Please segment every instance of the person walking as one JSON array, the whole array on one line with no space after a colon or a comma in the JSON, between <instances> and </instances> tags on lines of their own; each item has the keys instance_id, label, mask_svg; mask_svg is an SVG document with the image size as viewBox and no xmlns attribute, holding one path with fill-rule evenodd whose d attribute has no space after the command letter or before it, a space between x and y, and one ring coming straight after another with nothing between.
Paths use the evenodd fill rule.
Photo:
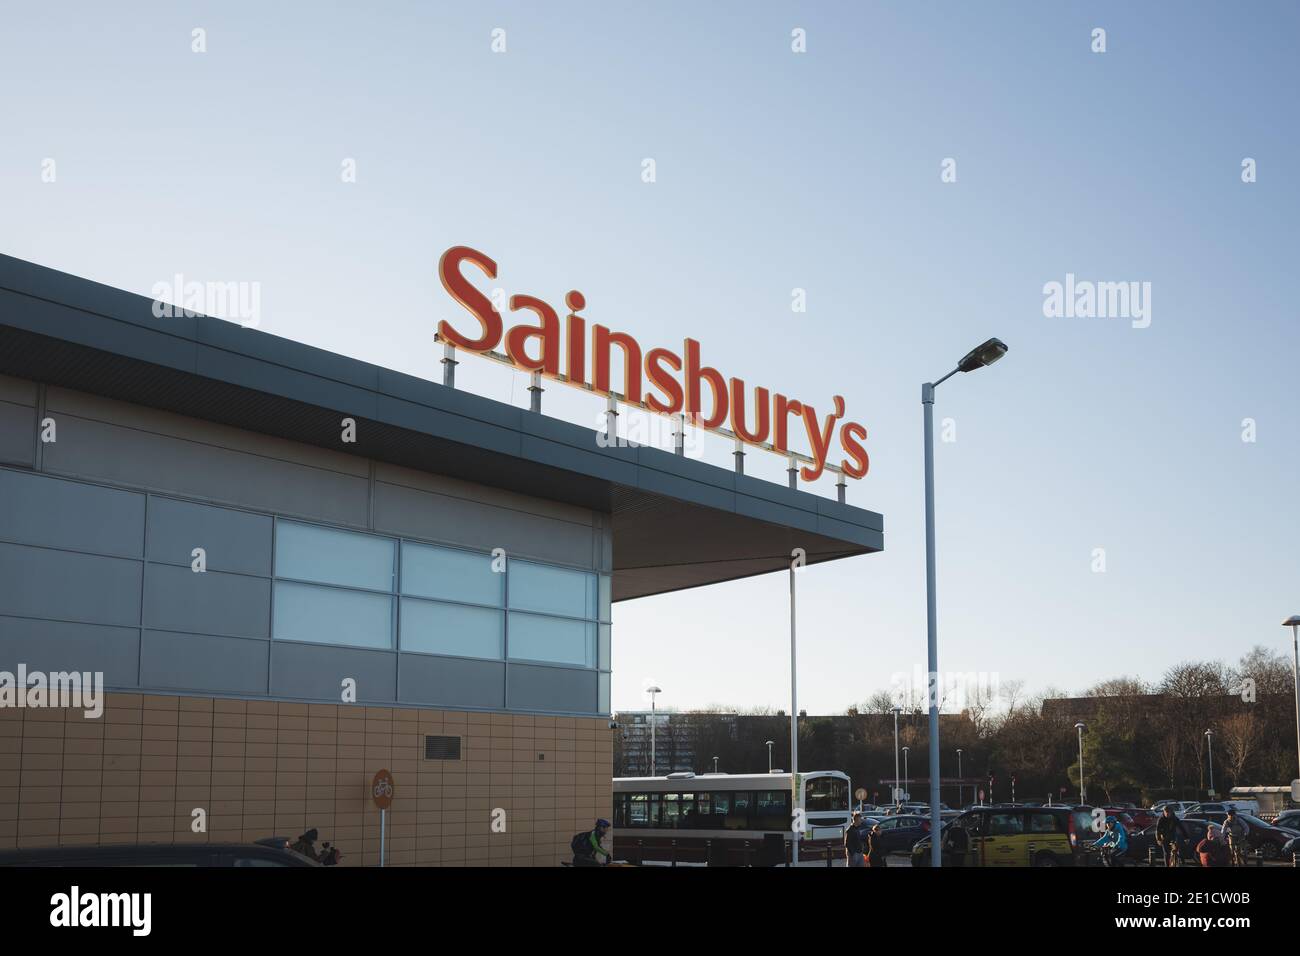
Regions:
<instances>
[{"instance_id":1,"label":"person walking","mask_svg":"<svg viewBox=\"0 0 1300 956\"><path fill-rule=\"evenodd\" d=\"M1163 851L1166 867L1177 867L1180 862L1180 854L1178 842L1178 819L1174 814L1171 805L1165 804L1156 826L1156 841Z\"/></svg>"},{"instance_id":2,"label":"person walking","mask_svg":"<svg viewBox=\"0 0 1300 956\"><path fill-rule=\"evenodd\" d=\"M867 857L870 867L883 867L887 866L883 835L878 823L871 827L868 837Z\"/></svg>"},{"instance_id":3,"label":"person walking","mask_svg":"<svg viewBox=\"0 0 1300 956\"><path fill-rule=\"evenodd\" d=\"M1250 827L1237 815L1234 807L1229 805L1222 828L1230 854L1232 866L1244 866L1248 845L1247 839Z\"/></svg>"},{"instance_id":4,"label":"person walking","mask_svg":"<svg viewBox=\"0 0 1300 956\"><path fill-rule=\"evenodd\" d=\"M846 829L844 835L844 846L846 865L850 867L865 867L866 863L864 851L864 844L862 832L862 819L860 811L854 811L849 825Z\"/></svg>"}]
</instances>

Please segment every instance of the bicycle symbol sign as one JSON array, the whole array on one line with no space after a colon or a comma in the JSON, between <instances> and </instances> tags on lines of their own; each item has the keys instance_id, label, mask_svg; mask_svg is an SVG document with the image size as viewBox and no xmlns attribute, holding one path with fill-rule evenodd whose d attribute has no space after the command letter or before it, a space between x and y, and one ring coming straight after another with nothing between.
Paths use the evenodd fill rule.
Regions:
<instances>
[{"instance_id":1,"label":"bicycle symbol sign","mask_svg":"<svg viewBox=\"0 0 1300 956\"><path fill-rule=\"evenodd\" d=\"M372 782L372 798L377 808L381 810L387 810L391 804L395 791L392 777L388 770L384 769L376 773Z\"/></svg>"}]
</instances>

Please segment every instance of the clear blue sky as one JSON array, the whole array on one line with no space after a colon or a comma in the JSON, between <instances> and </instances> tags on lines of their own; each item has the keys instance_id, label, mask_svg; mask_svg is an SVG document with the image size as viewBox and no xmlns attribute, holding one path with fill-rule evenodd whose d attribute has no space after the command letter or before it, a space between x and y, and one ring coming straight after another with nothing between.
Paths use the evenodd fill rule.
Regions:
<instances>
[{"instance_id":1,"label":"clear blue sky","mask_svg":"<svg viewBox=\"0 0 1300 956\"><path fill-rule=\"evenodd\" d=\"M6 12L0 44L0 251L142 293L169 277L261 283L263 330L436 380L435 321L458 314L435 277L439 253L463 242L501 263L500 286L560 304L569 287L585 291L589 318L670 348L691 333L726 372L823 405L837 392L870 431L871 472L848 499L886 515L886 552L811 569L800 577L800 703L812 712L839 710L924 661L925 621L919 386L991 334L1011 345L1002 364L941 386L937 416L955 418L958 440L937 450L941 667L1074 690L1121 672L1153 678L1182 658L1235 658L1254 643L1286 648L1281 619L1300 610L1300 436L1296 275L1298 27L1295 3L1026 3L328 3L282 8L256 3L25 4ZM780 574L615 607L614 708L639 708L644 680L659 682L664 706L788 704L787 580ZM1091 280L1151 282L1153 321L1043 317L1043 285L1069 273ZM468 358L459 370L465 388L526 405L523 376ZM552 388L547 411L592 423L597 409L586 396ZM783 481L781 460L751 454L750 471ZM1258 161L1258 183L1241 183L1242 158ZM808 313L790 312L794 287L807 289ZM1107 53L1090 52L1092 28L1107 30ZM807 53L791 53L791 29L807 30ZM207 53L191 53L191 30L207 30ZM940 183L940 163L955 158L957 183ZM490 52L492 29L505 29L507 53ZM707 445L706 458L729 465L727 446ZM1241 441L1242 419L1256 419L1258 441ZM657 183L640 180L645 157L657 161ZM1106 573L1092 572L1093 548L1106 548ZM356 159L357 182L341 182L341 163ZM43 160L55 159L56 182L41 182Z\"/></svg>"}]
</instances>

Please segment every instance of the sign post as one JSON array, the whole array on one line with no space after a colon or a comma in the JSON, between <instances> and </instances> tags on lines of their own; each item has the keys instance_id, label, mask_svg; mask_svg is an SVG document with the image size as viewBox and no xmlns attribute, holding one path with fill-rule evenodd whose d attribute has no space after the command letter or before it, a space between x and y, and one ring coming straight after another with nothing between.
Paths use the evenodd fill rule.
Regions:
<instances>
[{"instance_id":1,"label":"sign post","mask_svg":"<svg viewBox=\"0 0 1300 956\"><path fill-rule=\"evenodd\" d=\"M391 804L394 793L393 778L388 769L382 769L375 774L372 783L372 798L375 805L380 811L380 835L379 864L381 868L385 865L386 824L386 813Z\"/></svg>"}]
</instances>

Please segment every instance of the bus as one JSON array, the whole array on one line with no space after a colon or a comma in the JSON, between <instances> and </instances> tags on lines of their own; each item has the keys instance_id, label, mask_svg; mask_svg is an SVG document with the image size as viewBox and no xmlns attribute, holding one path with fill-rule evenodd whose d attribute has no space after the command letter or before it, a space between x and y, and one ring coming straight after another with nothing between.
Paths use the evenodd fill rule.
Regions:
<instances>
[{"instance_id":1,"label":"bus","mask_svg":"<svg viewBox=\"0 0 1300 956\"><path fill-rule=\"evenodd\" d=\"M674 773L667 776L615 778L613 782L613 857L644 865L740 866L787 865L791 858L792 812L791 773L777 771L765 774ZM843 864L843 835L850 818L850 779L839 771L814 771L799 774L803 789L804 831L799 841L800 865Z\"/></svg>"}]
</instances>

